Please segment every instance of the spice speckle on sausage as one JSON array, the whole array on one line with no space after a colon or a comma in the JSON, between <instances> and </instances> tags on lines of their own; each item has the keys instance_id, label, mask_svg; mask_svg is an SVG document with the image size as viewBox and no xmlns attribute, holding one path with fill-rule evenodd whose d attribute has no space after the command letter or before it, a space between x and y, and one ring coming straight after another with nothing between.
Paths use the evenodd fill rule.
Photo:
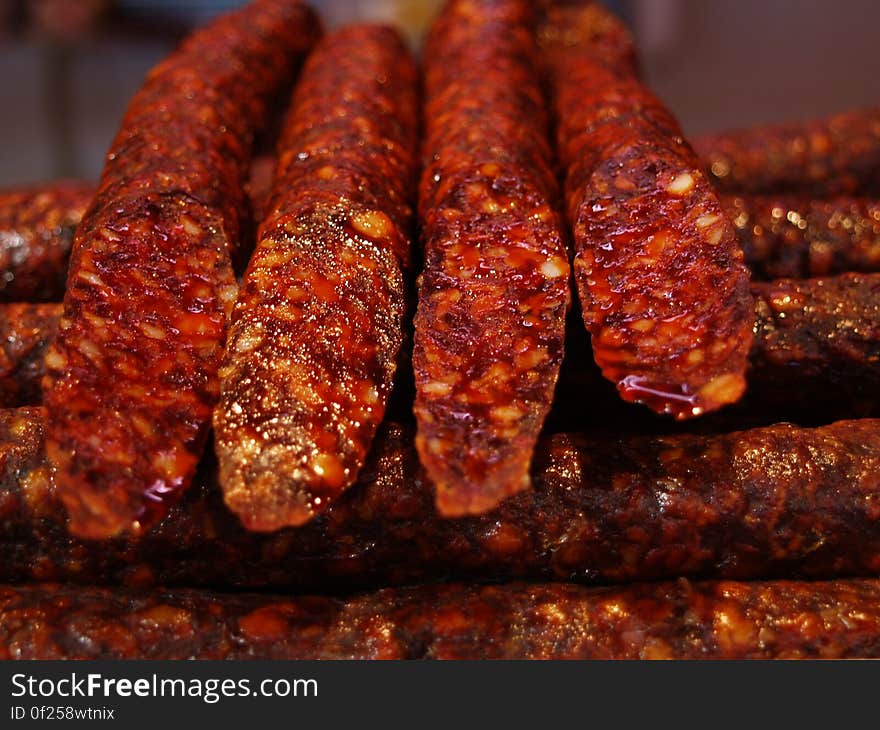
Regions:
<instances>
[{"instance_id":1,"label":"spice speckle on sausage","mask_svg":"<svg viewBox=\"0 0 880 730\"><path fill-rule=\"evenodd\" d=\"M256 250L245 274L233 316L225 359L221 369L221 396L214 415L215 442L226 503L250 530L271 530L304 523L323 510L354 482L385 410L403 338L407 295L405 275L411 259L410 244L417 151L418 76L414 61L396 31L383 26L350 26L323 39L305 64L279 146L279 164Z\"/></svg>"},{"instance_id":2,"label":"spice speckle on sausage","mask_svg":"<svg viewBox=\"0 0 880 730\"><path fill-rule=\"evenodd\" d=\"M230 258L239 245L247 210L244 190L253 136L263 122L266 102L291 75L293 65L311 47L319 30L316 16L303 5L281 0L259 0L220 18L188 38L178 50L152 70L130 104L108 156L97 194L77 231L58 336L47 354L44 392L48 415L47 452L57 470L59 493L69 512L72 533L93 538L140 532L160 518L189 485L205 443L218 388L217 371L237 287Z\"/></svg>"},{"instance_id":3,"label":"spice speckle on sausage","mask_svg":"<svg viewBox=\"0 0 880 730\"><path fill-rule=\"evenodd\" d=\"M606 378L615 383L622 397L684 420L736 401L744 392L746 360L751 341L752 307L747 277L734 229L692 149L683 139L677 122L623 63L605 58L603 44L593 43L588 32L568 44L558 16L549 15L539 31L557 118L558 153L565 170L565 198L575 247L574 271L586 327L591 332L594 357ZM568 9L582 15L584 24L599 10L592 6Z\"/></svg>"},{"instance_id":4,"label":"spice speckle on sausage","mask_svg":"<svg viewBox=\"0 0 880 730\"><path fill-rule=\"evenodd\" d=\"M426 163L420 184L420 213L425 256L415 323L414 367L416 382L417 449L428 474L436 485L438 510L447 517L486 512L510 495L527 488L532 450L550 406L563 352L565 316L569 303L569 266L555 204L557 195L531 27L533 20L530 4L520 0L448 1L430 30L425 49L426 129L423 153Z\"/></svg>"}]
</instances>

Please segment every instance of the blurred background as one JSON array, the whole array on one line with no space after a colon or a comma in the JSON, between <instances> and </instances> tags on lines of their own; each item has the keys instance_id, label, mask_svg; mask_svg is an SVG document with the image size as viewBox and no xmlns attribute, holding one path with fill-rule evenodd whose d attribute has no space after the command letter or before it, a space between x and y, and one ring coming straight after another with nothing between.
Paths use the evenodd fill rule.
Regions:
<instances>
[{"instance_id":1,"label":"blurred background","mask_svg":"<svg viewBox=\"0 0 880 730\"><path fill-rule=\"evenodd\" d=\"M680 119L687 135L750 124L823 115L855 106L880 104L880 65L877 58L880 3L875 0L610 0L606 3L633 27L638 41L648 82ZM124 108L148 69L178 42L188 29L237 4L242 0L0 0L0 187L61 177L96 178ZM395 22L416 45L439 0L312 0L330 27L353 20L368 19Z\"/></svg>"}]
</instances>

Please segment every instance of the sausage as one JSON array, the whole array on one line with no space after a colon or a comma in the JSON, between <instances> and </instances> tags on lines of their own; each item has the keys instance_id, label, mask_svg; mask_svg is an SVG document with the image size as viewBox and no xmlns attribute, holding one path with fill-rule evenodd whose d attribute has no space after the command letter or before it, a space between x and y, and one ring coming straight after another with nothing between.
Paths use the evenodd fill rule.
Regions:
<instances>
[{"instance_id":1,"label":"sausage","mask_svg":"<svg viewBox=\"0 0 880 730\"><path fill-rule=\"evenodd\" d=\"M880 421L865 418L811 429L784 424L721 435L607 436L556 434L539 442L532 470L533 489L504 500L493 513L452 520L439 516L433 505L433 489L415 454L411 432L392 425L382 428L356 485L309 524L268 534L248 532L223 506L210 461L204 463L195 485L156 528L139 539L124 537L99 543L69 538L41 445L42 424L39 409L0 410L0 580L13 582L46 580L135 585L179 585L234 589L347 590L443 578L515 578L612 582L702 576L740 579L781 576L877 575L880 562Z\"/></svg>"},{"instance_id":2,"label":"sausage","mask_svg":"<svg viewBox=\"0 0 880 730\"><path fill-rule=\"evenodd\" d=\"M852 110L826 118L765 125L702 136L692 142L715 186L726 193L781 194L795 193L819 198L837 195L880 195L880 107Z\"/></svg>"},{"instance_id":3,"label":"sausage","mask_svg":"<svg viewBox=\"0 0 880 730\"><path fill-rule=\"evenodd\" d=\"M880 580L863 580L694 583L685 581L598 588L562 584L434 585L384 590L350 598L308 596L288 598L258 595L226 595L189 590L139 592L51 585L0 587L0 659L666 659L877 658L880 654Z\"/></svg>"},{"instance_id":4,"label":"sausage","mask_svg":"<svg viewBox=\"0 0 880 730\"><path fill-rule=\"evenodd\" d=\"M823 276L851 271L870 272L880 271L880 201L864 198L842 197L815 201L804 196L783 196L727 196L722 198L729 217L733 220L753 279L791 278Z\"/></svg>"},{"instance_id":5,"label":"sausage","mask_svg":"<svg viewBox=\"0 0 880 730\"><path fill-rule=\"evenodd\" d=\"M93 197L94 188L86 182L64 180L45 187L32 187L0 191L0 302L41 302L60 301L64 293L67 268L75 230Z\"/></svg>"},{"instance_id":6,"label":"sausage","mask_svg":"<svg viewBox=\"0 0 880 730\"><path fill-rule=\"evenodd\" d=\"M189 485L205 444L218 388L217 374L230 313L237 293L231 258L240 241L246 214L244 187L252 139L263 118L266 102L291 74L293 64L310 48L319 30L316 15L298 3L279 0L259 0L223 17L189 37L178 50L152 70L130 104L109 153L97 194L77 231L58 336L47 353L44 392L48 415L47 452L57 470L59 493L69 513L71 533L94 538L141 531L160 518Z\"/></svg>"},{"instance_id":7,"label":"sausage","mask_svg":"<svg viewBox=\"0 0 880 730\"><path fill-rule=\"evenodd\" d=\"M425 45L425 134L419 208L425 259L415 320L413 365L416 385L415 414L418 427L416 446L429 477L435 483L437 509L446 516L483 513L504 498L529 487L528 469L534 446L550 406L564 348L565 315L569 305L569 267L556 204L557 194L531 27L533 10L526 0L450 0L432 26Z\"/></svg>"},{"instance_id":8,"label":"sausage","mask_svg":"<svg viewBox=\"0 0 880 730\"><path fill-rule=\"evenodd\" d=\"M48 303L16 303L12 304L0 304L0 407L12 407L39 403L42 398L40 380L44 372L44 356L47 348L57 332L61 311L61 305Z\"/></svg>"},{"instance_id":9,"label":"sausage","mask_svg":"<svg viewBox=\"0 0 880 730\"><path fill-rule=\"evenodd\" d=\"M594 357L604 376L616 385L622 397L683 420L737 401L744 391L746 362L751 340L752 301L748 289L748 277L732 225L691 147L684 141L676 120L634 75L603 57L604 45L585 42L564 43L564 27L548 32L555 19L550 15L538 35L545 40L543 55L556 112L558 151L565 173L565 200L574 242L574 272L585 324L591 334Z\"/></svg>"},{"instance_id":10,"label":"sausage","mask_svg":"<svg viewBox=\"0 0 880 730\"><path fill-rule=\"evenodd\" d=\"M215 444L226 503L250 530L271 530L304 523L324 509L354 482L385 411L404 334L407 289L405 275L411 259L412 202L417 162L417 69L399 33L389 27L362 25L345 28L325 38L306 61L279 147L279 164L256 250L247 269L233 315L226 356L221 369L221 396L214 415Z\"/></svg>"}]
</instances>

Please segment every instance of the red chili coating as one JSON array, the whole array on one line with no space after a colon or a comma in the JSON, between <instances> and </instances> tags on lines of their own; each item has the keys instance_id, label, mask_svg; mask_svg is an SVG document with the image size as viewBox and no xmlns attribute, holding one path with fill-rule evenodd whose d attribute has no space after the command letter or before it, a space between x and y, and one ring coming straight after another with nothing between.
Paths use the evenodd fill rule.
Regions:
<instances>
[{"instance_id":1,"label":"red chili coating","mask_svg":"<svg viewBox=\"0 0 880 730\"><path fill-rule=\"evenodd\" d=\"M317 18L304 6L288 0L259 0L220 18L188 38L177 51L152 70L130 104L111 149L96 198L77 231L59 334L46 356L45 402L49 413L47 451L57 470L60 495L70 515L71 533L94 538L141 531L160 518L188 486L204 446L219 387L217 372L237 287L230 256L239 244L247 209L244 191L253 134L263 121L265 102L289 77L297 60L310 48L318 33Z\"/></svg>"},{"instance_id":2,"label":"red chili coating","mask_svg":"<svg viewBox=\"0 0 880 730\"><path fill-rule=\"evenodd\" d=\"M830 275L853 271L869 272L880 271L880 201L863 198L842 197L823 200L813 200L800 196L727 196L721 198L728 215L734 223L753 279L792 278Z\"/></svg>"},{"instance_id":3,"label":"red chili coating","mask_svg":"<svg viewBox=\"0 0 880 730\"><path fill-rule=\"evenodd\" d=\"M585 323L592 336L594 357L606 378L615 383L622 397L683 420L736 401L744 391L746 360L751 339L752 302L748 290L748 278L734 230L693 151L683 139L677 122L654 96L625 68L603 56L604 45L589 42L563 44L564 28L555 28L552 15L540 32L558 123L558 151L564 168L567 211L574 238L574 271Z\"/></svg>"},{"instance_id":4,"label":"red chili coating","mask_svg":"<svg viewBox=\"0 0 880 730\"><path fill-rule=\"evenodd\" d=\"M0 580L202 586L232 589L346 590L443 578L518 578L612 582L662 579L686 575L744 579L777 576L877 575L880 562L880 420L844 421L814 429L783 424L729 434L604 437L558 434L539 442L532 471L534 489L514 495L490 514L450 520L435 513L433 487L418 462L410 432L391 426L382 430L355 486L308 525L267 534L248 532L224 506L209 463L194 486L157 527L139 539L125 537L98 543L69 538L42 448L42 423L40 409L0 410Z\"/></svg>"},{"instance_id":5,"label":"red chili coating","mask_svg":"<svg viewBox=\"0 0 880 730\"><path fill-rule=\"evenodd\" d=\"M880 580L842 580L814 583L790 581L759 583L716 582L680 582L597 588L560 584L437 585L385 590L348 599L312 596L289 598L254 595L225 595L188 590L139 592L54 585L0 587L0 659L665 659L880 658Z\"/></svg>"},{"instance_id":6,"label":"red chili coating","mask_svg":"<svg viewBox=\"0 0 880 730\"><path fill-rule=\"evenodd\" d=\"M44 373L44 356L47 348L56 335L61 312L61 304L0 304L0 407L10 407L40 403L42 399L40 381Z\"/></svg>"},{"instance_id":7,"label":"red chili coating","mask_svg":"<svg viewBox=\"0 0 880 730\"><path fill-rule=\"evenodd\" d=\"M423 464L436 486L437 509L446 516L483 513L529 485L528 471L533 449L551 402L563 354L565 314L569 305L569 266L555 204L557 196L531 26L533 19L530 3L517 0L451 0L432 25L425 46L426 127L423 154L426 161L420 184L420 214L425 255L416 316L413 363L416 383L415 413L418 426L416 444Z\"/></svg>"},{"instance_id":8,"label":"red chili coating","mask_svg":"<svg viewBox=\"0 0 880 730\"><path fill-rule=\"evenodd\" d=\"M226 356L221 371L221 397L214 414L215 443L225 501L249 529L266 531L306 523L354 483L385 410L404 336L404 316L407 304L405 275L411 256L412 207L417 162L418 80L416 65L399 34L389 27L364 25L343 28L320 42L303 69L279 146L279 165L254 254L246 272L232 318Z\"/></svg>"},{"instance_id":9,"label":"red chili coating","mask_svg":"<svg viewBox=\"0 0 880 730\"><path fill-rule=\"evenodd\" d=\"M880 107L853 110L822 119L765 125L700 137L692 142L703 160L705 168L718 189L732 193L777 194L797 193L815 197L859 194L880 195Z\"/></svg>"},{"instance_id":10,"label":"red chili coating","mask_svg":"<svg viewBox=\"0 0 880 730\"><path fill-rule=\"evenodd\" d=\"M33 302L60 301L64 293L69 257L76 229L94 195L94 187L85 182L66 181L54 183L50 186L0 191L0 302Z\"/></svg>"}]
</instances>

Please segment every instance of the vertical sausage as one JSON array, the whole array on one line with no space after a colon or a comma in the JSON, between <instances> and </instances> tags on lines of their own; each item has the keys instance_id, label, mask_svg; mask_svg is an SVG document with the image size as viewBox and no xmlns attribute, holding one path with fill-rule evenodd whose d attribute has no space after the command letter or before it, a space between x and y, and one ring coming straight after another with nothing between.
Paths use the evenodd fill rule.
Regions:
<instances>
[{"instance_id":1,"label":"vertical sausage","mask_svg":"<svg viewBox=\"0 0 880 730\"><path fill-rule=\"evenodd\" d=\"M733 228L697 159L671 115L626 67L604 56L604 45L585 41L565 43L564 28L546 28L556 22L551 14L538 36L544 40L544 57L555 105L559 154L565 170L565 194L575 250L574 271L586 326L591 333L595 360L626 400L638 401L682 420L736 401L744 391L746 360L751 340L752 308L747 276Z\"/></svg>"},{"instance_id":2,"label":"vertical sausage","mask_svg":"<svg viewBox=\"0 0 880 730\"><path fill-rule=\"evenodd\" d=\"M428 475L436 485L438 510L447 517L487 511L508 495L529 487L528 470L533 448L550 405L563 353L565 314L569 303L568 284L569 268L555 205L557 195L536 63L530 3L518 0L453 0L445 6L429 32L425 49L426 102L424 156L426 163L420 183L420 214L425 255L416 316L413 362L416 380L417 448Z\"/></svg>"},{"instance_id":3,"label":"vertical sausage","mask_svg":"<svg viewBox=\"0 0 880 730\"><path fill-rule=\"evenodd\" d=\"M316 17L301 4L280 0L258 0L239 11L223 16L185 41L179 49L153 70L130 104L108 156L98 193L77 232L59 334L46 356L45 400L48 412L47 451L57 470L59 492L69 512L71 532L82 536L105 537L125 531L139 532L160 517L189 484L204 446L218 389L217 369L237 288L230 256L238 244L246 209L244 188L253 134L262 122L266 100L290 75L292 65L311 45L318 31Z\"/></svg>"},{"instance_id":4,"label":"vertical sausage","mask_svg":"<svg viewBox=\"0 0 880 730\"><path fill-rule=\"evenodd\" d=\"M406 298L405 272L411 259L410 242L417 151L417 73L414 62L396 30L380 26L352 26L330 35L320 43L304 67L279 148L279 164L256 250L245 275L233 316L214 424L221 482L227 504L250 529L270 530L306 522L354 482L385 410L404 333Z\"/></svg>"},{"instance_id":5,"label":"vertical sausage","mask_svg":"<svg viewBox=\"0 0 880 730\"><path fill-rule=\"evenodd\" d=\"M729 216L733 220L753 278L806 277L823 276L851 271L880 271L880 201L863 198L842 197L820 200L790 196L727 196L722 199Z\"/></svg>"},{"instance_id":6,"label":"vertical sausage","mask_svg":"<svg viewBox=\"0 0 880 730\"><path fill-rule=\"evenodd\" d=\"M58 301L63 297L69 257L75 231L94 194L93 186L83 182L61 182L45 187L0 191L0 302L35 302Z\"/></svg>"},{"instance_id":7,"label":"vertical sausage","mask_svg":"<svg viewBox=\"0 0 880 730\"><path fill-rule=\"evenodd\" d=\"M140 592L52 585L0 587L0 658L5 659L664 659L880 658L880 582L873 580L840 580L817 583L782 581L762 583L711 582L695 583L684 581L592 589L565 584L437 585L384 590L348 599L312 596L289 598L253 595L225 595L189 590Z\"/></svg>"},{"instance_id":8,"label":"vertical sausage","mask_svg":"<svg viewBox=\"0 0 880 730\"><path fill-rule=\"evenodd\" d=\"M716 187L727 192L761 194L798 193L816 197L859 194L880 195L880 108L867 108L845 112L828 118L760 126L700 137L694 140L694 145Z\"/></svg>"}]
</instances>

